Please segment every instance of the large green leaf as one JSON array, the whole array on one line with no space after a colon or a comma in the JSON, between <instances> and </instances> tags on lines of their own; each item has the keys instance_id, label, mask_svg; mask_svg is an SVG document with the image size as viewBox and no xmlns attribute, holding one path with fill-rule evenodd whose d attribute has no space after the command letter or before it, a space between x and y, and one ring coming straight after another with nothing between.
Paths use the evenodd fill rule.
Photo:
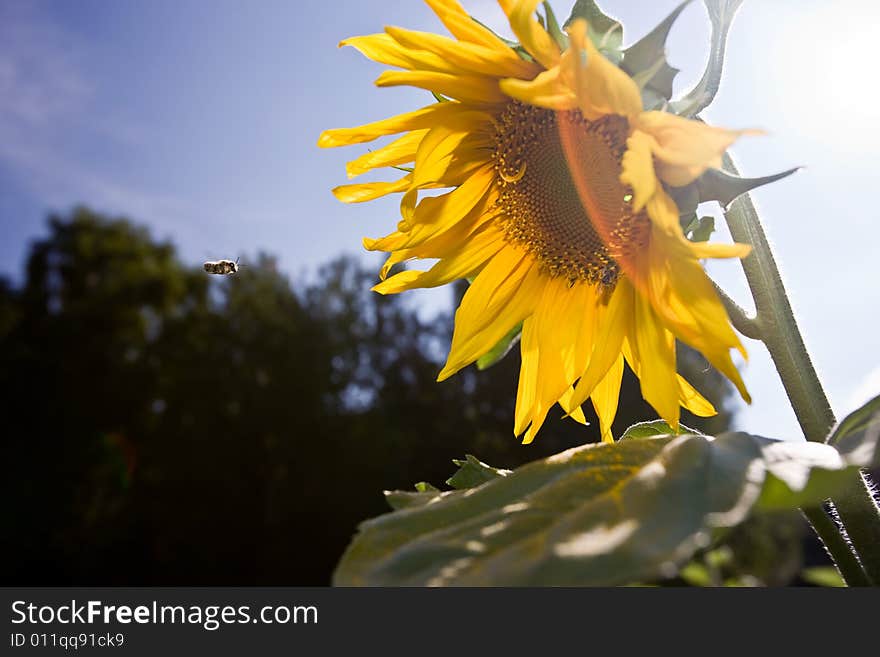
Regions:
<instances>
[{"instance_id":1,"label":"large green leaf","mask_svg":"<svg viewBox=\"0 0 880 657\"><path fill-rule=\"evenodd\" d=\"M620 67L635 78L646 74L643 86L651 89L667 101L672 98L674 78L680 70L670 66L666 58L666 43L670 31L675 21L681 13L693 0L684 0L669 16L648 34L623 52L623 59Z\"/></svg>"},{"instance_id":2,"label":"large green leaf","mask_svg":"<svg viewBox=\"0 0 880 657\"><path fill-rule=\"evenodd\" d=\"M701 433L684 425L680 425L679 431L675 431L665 420L656 420L640 422L630 426L621 436L619 440L625 440L651 438L664 435L697 434Z\"/></svg>"},{"instance_id":3,"label":"large green leaf","mask_svg":"<svg viewBox=\"0 0 880 657\"><path fill-rule=\"evenodd\" d=\"M668 577L710 540L713 530L738 525L752 512L819 504L851 468L877 463L877 433L865 432L842 439L838 447L807 443L783 443L740 433L728 433L715 438L694 435L664 436L581 447L535 462L471 489L420 494L415 504L364 523L336 569L333 582L338 585L613 585Z\"/></svg>"},{"instance_id":4,"label":"large green leaf","mask_svg":"<svg viewBox=\"0 0 880 657\"><path fill-rule=\"evenodd\" d=\"M468 454L464 460L455 460L453 461L460 469L446 481L448 485L458 490L476 487L491 480L511 474L510 470L495 468L484 463L472 455Z\"/></svg>"},{"instance_id":5,"label":"large green leaf","mask_svg":"<svg viewBox=\"0 0 880 657\"><path fill-rule=\"evenodd\" d=\"M588 24L588 32L589 36L598 49L617 65L623 55L620 50L623 42L623 27L620 22L604 13L594 0L577 0L572 9L571 13L564 25L565 29L575 20L579 18L585 19Z\"/></svg>"},{"instance_id":6,"label":"large green leaf","mask_svg":"<svg viewBox=\"0 0 880 657\"><path fill-rule=\"evenodd\" d=\"M836 444L842 439L868 431L880 431L880 395L870 400L860 408L850 414L834 427L826 440L830 444Z\"/></svg>"}]
</instances>

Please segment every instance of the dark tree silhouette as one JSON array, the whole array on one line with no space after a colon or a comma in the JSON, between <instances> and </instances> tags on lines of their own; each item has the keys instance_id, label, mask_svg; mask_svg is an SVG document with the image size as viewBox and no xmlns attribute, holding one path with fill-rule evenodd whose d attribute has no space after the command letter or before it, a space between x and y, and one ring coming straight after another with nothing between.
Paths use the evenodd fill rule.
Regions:
<instances>
[{"instance_id":1,"label":"dark tree silhouette","mask_svg":"<svg viewBox=\"0 0 880 657\"><path fill-rule=\"evenodd\" d=\"M450 460L471 452L490 464L508 468L596 438L596 430L552 414L534 445L521 447L511 433L519 358L516 350L485 373L471 367L442 384L435 381L452 332L449 314L423 319L397 297L382 297L368 291L376 276L349 258L340 258L320 269L315 282L293 286L264 254L230 277L209 277L199 265L181 265L171 244L154 242L146 230L81 209L49 219L49 236L33 245L21 288L0 282L0 382L5 409L3 450L7 557L2 564L5 584L324 584L359 521L387 510L380 491L426 480L439 486L455 470ZM681 370L723 412L707 422L685 416L684 423L713 432L727 427L729 386L696 352L681 350ZM641 399L636 379L627 373L616 430L656 415Z\"/></svg>"}]
</instances>

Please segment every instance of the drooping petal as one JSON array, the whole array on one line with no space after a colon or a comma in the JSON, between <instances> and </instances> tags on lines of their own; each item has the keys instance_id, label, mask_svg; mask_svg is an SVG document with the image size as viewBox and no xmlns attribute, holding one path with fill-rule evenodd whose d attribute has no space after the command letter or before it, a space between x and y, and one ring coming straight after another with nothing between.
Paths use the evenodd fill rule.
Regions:
<instances>
[{"instance_id":1,"label":"drooping petal","mask_svg":"<svg viewBox=\"0 0 880 657\"><path fill-rule=\"evenodd\" d=\"M653 153L657 161L657 173L663 181L673 186L684 186L690 184L708 168L720 168L722 155L740 136L748 134L761 134L758 130L730 130L709 126L699 121L689 120L666 112L652 111L640 114L633 125L634 129L647 133L654 139Z\"/></svg>"},{"instance_id":2,"label":"drooping petal","mask_svg":"<svg viewBox=\"0 0 880 657\"><path fill-rule=\"evenodd\" d=\"M569 286L565 279L549 279L545 284L543 294L533 317L535 337L539 346L539 374L535 392L535 399L531 413L531 424L523 440L524 444L532 442L550 410L569 389L576 378L572 358L582 317L579 309L572 306L574 295L570 294Z\"/></svg>"},{"instance_id":3,"label":"drooping petal","mask_svg":"<svg viewBox=\"0 0 880 657\"><path fill-rule=\"evenodd\" d=\"M679 392L680 402L682 406L695 415L699 417L711 417L717 414L715 407L704 397L682 376L678 374L677 378L679 387Z\"/></svg>"},{"instance_id":4,"label":"drooping petal","mask_svg":"<svg viewBox=\"0 0 880 657\"><path fill-rule=\"evenodd\" d=\"M541 73L532 80L526 80L511 78L500 80L500 87L502 92L514 99L536 106L558 111L573 110L578 107L578 98L571 88L561 79L559 66Z\"/></svg>"},{"instance_id":5,"label":"drooping petal","mask_svg":"<svg viewBox=\"0 0 880 657\"><path fill-rule=\"evenodd\" d=\"M569 411L567 409L567 415L577 422L586 426L589 424L586 419L583 409L579 406ZM564 409L572 408L571 403L574 392L573 386L568 388L559 401L560 405Z\"/></svg>"},{"instance_id":6,"label":"drooping petal","mask_svg":"<svg viewBox=\"0 0 880 657\"><path fill-rule=\"evenodd\" d=\"M531 421L536 398L536 390L539 373L539 352L533 317L527 317L523 324L523 330L520 341L521 362L515 407L514 428L514 435L518 437L523 434Z\"/></svg>"},{"instance_id":7,"label":"drooping petal","mask_svg":"<svg viewBox=\"0 0 880 657\"><path fill-rule=\"evenodd\" d=\"M633 191L633 212L640 212L654 195L658 185L657 176L654 165L652 139L646 133L635 132L627 139L627 149L621 162L622 170L620 178L622 183L631 187Z\"/></svg>"},{"instance_id":8,"label":"drooping petal","mask_svg":"<svg viewBox=\"0 0 880 657\"><path fill-rule=\"evenodd\" d=\"M629 281L624 278L619 281L606 306L599 308L599 315L596 320L597 328L595 341L587 368L576 385L572 403L578 406L589 398L596 387L616 361L621 351L625 337L632 331L635 293Z\"/></svg>"},{"instance_id":9,"label":"drooping petal","mask_svg":"<svg viewBox=\"0 0 880 657\"><path fill-rule=\"evenodd\" d=\"M591 395L591 400L599 420L601 438L603 442L613 442L613 436L611 430L618 408L620 391L624 369L624 359L621 353L608 371L605 376L596 386Z\"/></svg>"},{"instance_id":10,"label":"drooping petal","mask_svg":"<svg viewBox=\"0 0 880 657\"><path fill-rule=\"evenodd\" d=\"M594 120L609 114L616 114L628 117L637 115L642 112L641 96L637 85L628 75L605 58L597 49L587 34L587 23L582 19L576 19L569 27L570 46L562 58L561 68L566 79L573 88L579 100L579 106L585 118Z\"/></svg>"},{"instance_id":11,"label":"drooping petal","mask_svg":"<svg viewBox=\"0 0 880 657\"><path fill-rule=\"evenodd\" d=\"M643 397L673 429L678 430L680 410L676 365L676 357L674 336L659 320L647 298L641 295L636 295L633 331L624 344L624 352L631 367L639 379Z\"/></svg>"},{"instance_id":12,"label":"drooping petal","mask_svg":"<svg viewBox=\"0 0 880 657\"><path fill-rule=\"evenodd\" d=\"M662 231L654 230L642 273L637 273L641 293L647 298L657 315L668 329L679 339L703 354L711 364L734 383L744 400L750 401L750 397L730 356L730 351L735 348L745 357L745 350L732 328L725 309L707 275L686 244Z\"/></svg>"}]
</instances>

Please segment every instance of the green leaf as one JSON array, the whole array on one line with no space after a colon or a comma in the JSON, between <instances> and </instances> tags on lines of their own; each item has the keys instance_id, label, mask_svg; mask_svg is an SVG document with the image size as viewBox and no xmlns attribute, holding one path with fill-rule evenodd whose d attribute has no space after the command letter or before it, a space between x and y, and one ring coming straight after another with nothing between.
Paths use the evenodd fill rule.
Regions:
<instances>
[{"instance_id":1,"label":"green leaf","mask_svg":"<svg viewBox=\"0 0 880 657\"><path fill-rule=\"evenodd\" d=\"M649 73L642 87L647 88L656 93L666 100L670 100L673 92L673 81L679 70L669 65L666 56L666 43L670 31L675 21L681 13L693 0L685 0L662 22L648 34L630 47L623 51L623 59L620 67L627 72L635 79L645 72Z\"/></svg>"},{"instance_id":2,"label":"green leaf","mask_svg":"<svg viewBox=\"0 0 880 657\"><path fill-rule=\"evenodd\" d=\"M619 64L622 56L620 52L623 40L623 27L620 22L604 13L594 0L577 0L569 17L563 27L567 28L573 21L579 18L585 19L588 24L588 35L599 50L615 64Z\"/></svg>"},{"instance_id":3,"label":"green leaf","mask_svg":"<svg viewBox=\"0 0 880 657\"><path fill-rule=\"evenodd\" d=\"M494 365L506 356L513 347L519 342L522 330L522 321L506 335L488 352L479 358L476 363L479 370L484 370Z\"/></svg>"},{"instance_id":4,"label":"green leaf","mask_svg":"<svg viewBox=\"0 0 880 657\"><path fill-rule=\"evenodd\" d=\"M695 182L683 187L672 187L668 190L676 204L681 215L689 217L694 214L699 204L705 202L716 201L726 208L739 196L761 186L783 179L799 171L801 167L797 167L772 175L754 178L743 178L719 169L707 169ZM688 230L697 227L688 225Z\"/></svg>"},{"instance_id":5,"label":"green leaf","mask_svg":"<svg viewBox=\"0 0 880 657\"><path fill-rule=\"evenodd\" d=\"M447 484L458 490L466 489L475 487L499 477L503 477L511 474L511 470L500 469L492 467L482 462L472 455L468 454L465 460L452 460L460 469L446 481Z\"/></svg>"},{"instance_id":6,"label":"green leaf","mask_svg":"<svg viewBox=\"0 0 880 657\"><path fill-rule=\"evenodd\" d=\"M681 216L691 216L696 220L696 210L700 202L699 193L696 183L691 184L683 187L671 187L667 190L675 202Z\"/></svg>"},{"instance_id":7,"label":"green leaf","mask_svg":"<svg viewBox=\"0 0 880 657\"><path fill-rule=\"evenodd\" d=\"M871 430L877 430L877 427L880 422L880 396L877 396L855 411L850 414L834 427L825 441L829 444L837 444L841 439L864 432Z\"/></svg>"},{"instance_id":8,"label":"green leaf","mask_svg":"<svg viewBox=\"0 0 880 657\"><path fill-rule=\"evenodd\" d=\"M700 432L681 425L677 433L665 420L659 420L648 421L637 423L629 427L620 438L620 440L625 440L649 438L666 435L672 436L686 434L691 434L700 435Z\"/></svg>"},{"instance_id":9,"label":"green leaf","mask_svg":"<svg viewBox=\"0 0 880 657\"><path fill-rule=\"evenodd\" d=\"M562 30L559 25L555 15L549 2L545 1L544 0L543 5L546 15L546 28L551 37L555 40L560 49L564 51L568 48L568 37Z\"/></svg>"},{"instance_id":10,"label":"green leaf","mask_svg":"<svg viewBox=\"0 0 880 657\"><path fill-rule=\"evenodd\" d=\"M713 586L713 581L712 576L708 568L703 564L696 562L692 562L681 568L679 575L688 585L696 587L709 587Z\"/></svg>"},{"instance_id":11,"label":"green leaf","mask_svg":"<svg viewBox=\"0 0 880 657\"><path fill-rule=\"evenodd\" d=\"M825 444L812 442L778 441L764 439L763 455L766 472L765 482L757 507L762 510L771 511L799 507L814 506L831 497L836 493L848 470L878 464L878 438L880 434L880 426L875 425L873 430L854 433L840 439L835 447Z\"/></svg>"},{"instance_id":12,"label":"green leaf","mask_svg":"<svg viewBox=\"0 0 880 657\"><path fill-rule=\"evenodd\" d=\"M744 0L704 0L712 26L712 32L709 57L707 66L701 79L695 87L680 100L671 103L672 110L677 114L689 117L694 116L707 107L711 103L718 91L722 74L728 34L736 13Z\"/></svg>"},{"instance_id":13,"label":"green leaf","mask_svg":"<svg viewBox=\"0 0 880 657\"><path fill-rule=\"evenodd\" d=\"M831 565L824 567L815 567L804 569L801 574L802 578L809 583L823 587L845 587L846 585L837 569Z\"/></svg>"},{"instance_id":14,"label":"green leaf","mask_svg":"<svg viewBox=\"0 0 880 657\"><path fill-rule=\"evenodd\" d=\"M694 435L670 436L579 447L530 464L474 488L443 494L363 523L333 575L336 585L612 585L668 578L699 549L708 546L713 530L737 526L753 512L820 503L832 486L845 480L851 469L876 462L877 436L869 432L854 436L844 452L827 445L800 442L782 443L741 433L726 433L715 438Z\"/></svg>"},{"instance_id":15,"label":"green leaf","mask_svg":"<svg viewBox=\"0 0 880 657\"><path fill-rule=\"evenodd\" d=\"M397 510L410 507L419 506L430 503L434 499L449 493L443 493L439 491L402 491L398 490L396 491L384 491L385 500L392 509Z\"/></svg>"},{"instance_id":16,"label":"green leaf","mask_svg":"<svg viewBox=\"0 0 880 657\"><path fill-rule=\"evenodd\" d=\"M797 167L772 175L754 178L742 178L718 169L708 169L695 181L700 203L710 201L718 201L725 209L739 196L761 186L783 179L799 171L801 167Z\"/></svg>"},{"instance_id":17,"label":"green leaf","mask_svg":"<svg viewBox=\"0 0 880 657\"><path fill-rule=\"evenodd\" d=\"M711 216L705 216L699 218L694 226L690 227L689 234L689 238L695 242L704 242L708 241L715 230L715 219Z\"/></svg>"}]
</instances>

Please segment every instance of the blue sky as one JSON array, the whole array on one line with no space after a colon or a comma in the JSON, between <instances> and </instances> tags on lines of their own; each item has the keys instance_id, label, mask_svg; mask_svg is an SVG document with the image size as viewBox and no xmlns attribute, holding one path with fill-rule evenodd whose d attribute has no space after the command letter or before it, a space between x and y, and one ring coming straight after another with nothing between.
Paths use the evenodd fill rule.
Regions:
<instances>
[{"instance_id":1,"label":"blue sky","mask_svg":"<svg viewBox=\"0 0 880 657\"><path fill-rule=\"evenodd\" d=\"M343 37L379 31L386 23L436 31L441 26L419 0L391 3L372 0L297 3L289 0L151 0L147 2L0 0L0 274L19 278L28 242L44 233L45 214L81 203L148 223L156 236L171 238L191 263L269 249L295 280L339 252L360 253L360 238L388 233L398 219L395 199L349 207L338 204L328 190L345 181L344 162L364 152L364 147L322 152L314 146L321 129L358 124L424 105L426 93L404 89L375 89L371 84L383 68L335 45ZM880 9L867 0L780 0L773 2L746 1L734 26L722 90L705 117L721 126L766 128L768 135L743 141L732 150L745 175L762 175L800 164L808 167L796 176L755 194L811 350L838 415L880 392L880 286L876 285L880 221L869 195L878 183L875 153L880 146L880 105L873 51L880 23ZM798 429L763 346L747 340L751 357L743 372L756 402L739 413L739 426L771 437L798 438ZM677 86L683 91L699 77L707 50L708 22L698 1L686 10L670 37L669 59L683 71ZM645 33L678 3L669 1L606 0L602 6L625 22L628 43ZM711 264L709 273L745 305L747 292L737 263ZM504 32L502 16L493 0L463 1L472 14ZM446 290L412 293L414 301L434 309L448 302ZM567 15L570 1L553 3L559 16Z\"/></svg>"}]
</instances>

